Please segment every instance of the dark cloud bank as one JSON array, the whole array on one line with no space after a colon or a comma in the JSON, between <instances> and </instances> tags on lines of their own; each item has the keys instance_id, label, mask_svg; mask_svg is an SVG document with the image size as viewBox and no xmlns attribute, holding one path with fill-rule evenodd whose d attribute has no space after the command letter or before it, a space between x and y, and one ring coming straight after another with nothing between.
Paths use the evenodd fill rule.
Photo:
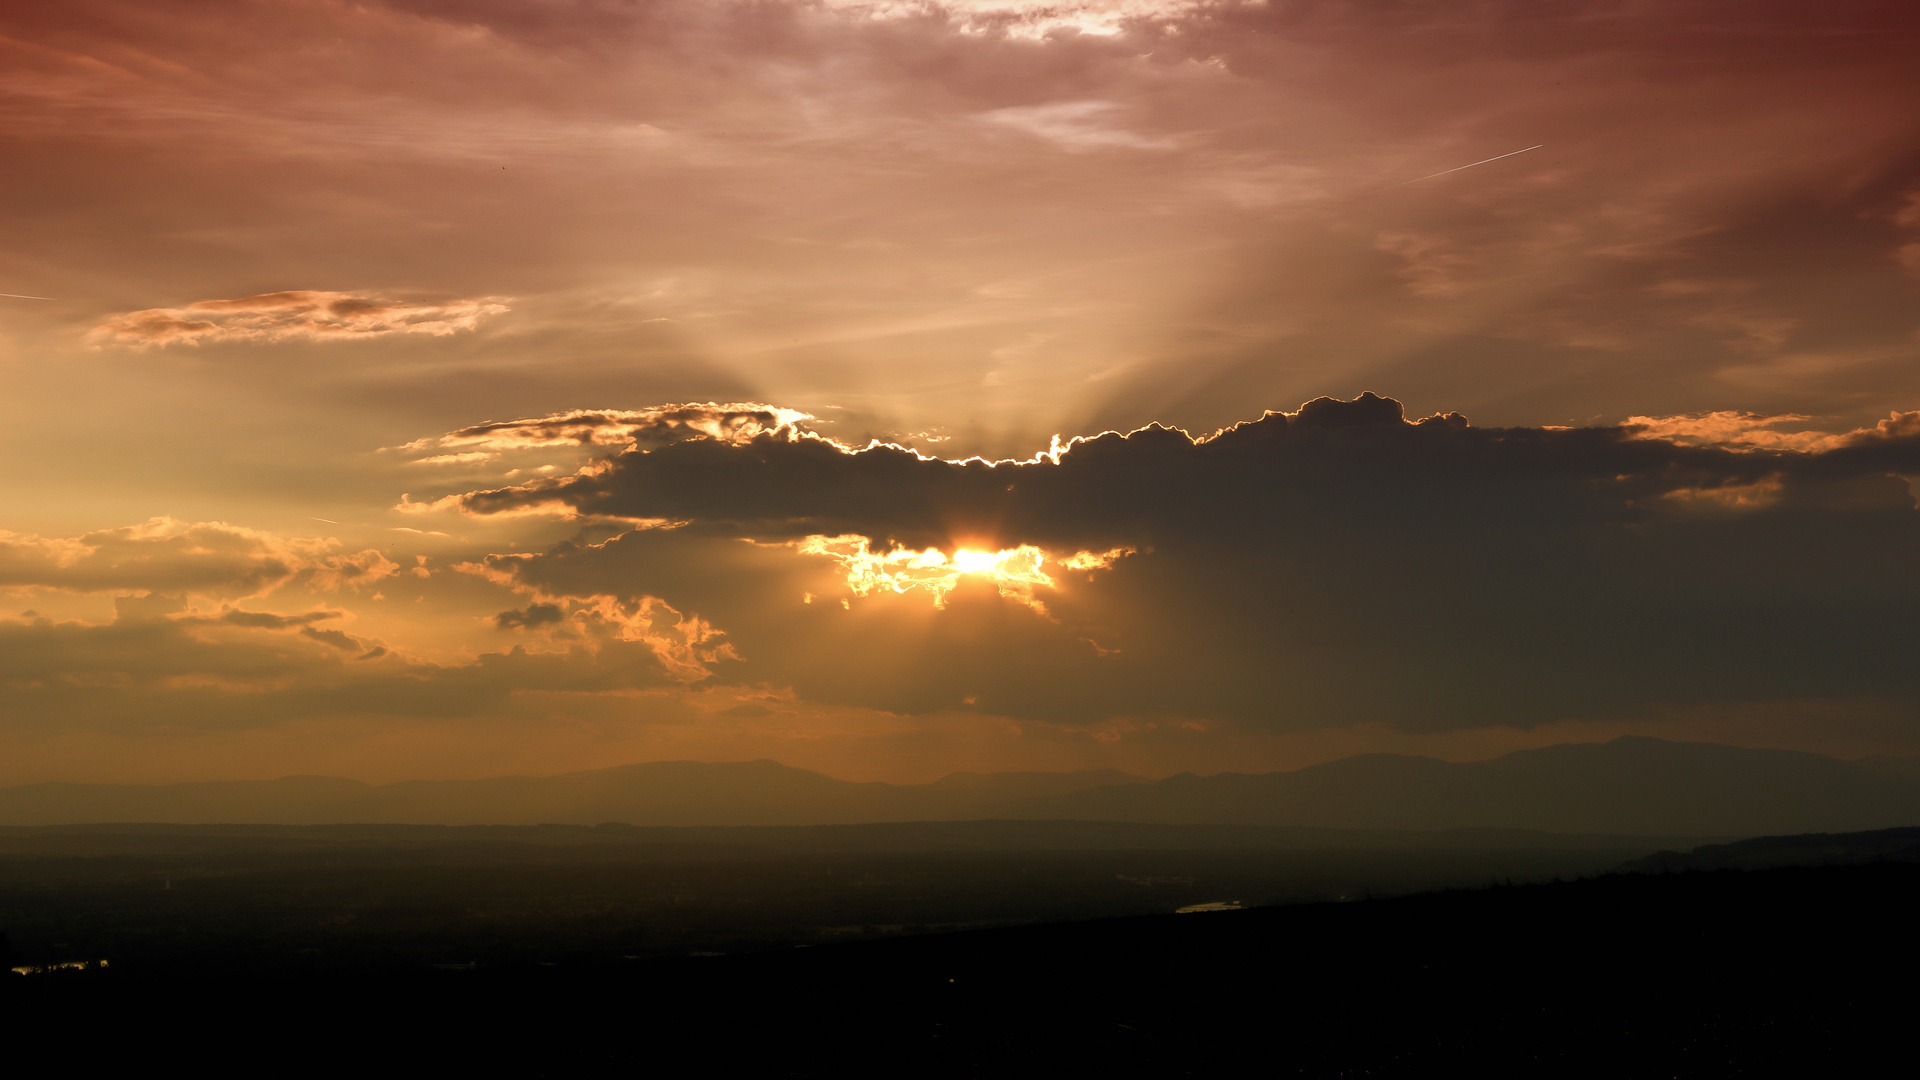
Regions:
<instances>
[{"instance_id":1,"label":"dark cloud bank","mask_svg":"<svg viewBox=\"0 0 1920 1080\"><path fill-rule=\"evenodd\" d=\"M1920 473L1920 416L1902 415L1816 452L1676 444L1631 428L1477 428L1454 414L1407 422L1397 401L1366 394L1352 402L1322 399L1199 439L1159 426L1079 440L1027 462L939 461L884 444L857 451L774 421L751 439L701 437L619 453L572 477L462 496L467 512L487 514L558 504L585 515L684 522L488 562L543 599L652 596L720 628L739 657L715 664L716 679L790 684L805 697L913 712L968 706L1016 717L1068 721L1165 714L1283 728L1375 720L1414 730L1639 714L1656 707L1786 700L1913 700L1920 686L1915 615L1920 588L1920 518L1907 477ZM1078 550L1136 549L1098 573L1056 572L1039 613L976 578L963 581L936 612L923 596L869 595L843 605L801 602L803 591L834 597L836 567L783 546L801 536L867 536L877 548L1036 545L1061 557ZM502 626L550 621L532 608Z\"/></svg>"}]
</instances>

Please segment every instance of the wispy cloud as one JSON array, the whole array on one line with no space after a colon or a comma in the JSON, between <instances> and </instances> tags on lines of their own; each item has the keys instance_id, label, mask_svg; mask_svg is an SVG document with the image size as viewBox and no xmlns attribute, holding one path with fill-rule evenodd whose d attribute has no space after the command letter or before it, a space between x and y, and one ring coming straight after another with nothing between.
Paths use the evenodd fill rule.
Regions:
<instances>
[{"instance_id":1,"label":"wispy cloud","mask_svg":"<svg viewBox=\"0 0 1920 1080\"><path fill-rule=\"evenodd\" d=\"M1011 37L1041 39L1052 32L1067 31L1098 36L1112 36L1124 31L1128 23L1183 19L1212 9L1266 6L1263 0L1049 0L826 0L826 8L845 14L872 19L941 18L965 33L1001 32Z\"/></svg>"},{"instance_id":2,"label":"wispy cloud","mask_svg":"<svg viewBox=\"0 0 1920 1080\"><path fill-rule=\"evenodd\" d=\"M1635 438L1662 440L1685 445L1741 450L1782 450L1817 453L1847 446L1864 445L1883 440L1911 438L1920 434L1920 410L1907 412L1893 411L1888 419L1881 420L1872 428L1858 428L1841 434L1817 430L1787 431L1775 430L1782 425L1803 423L1812 418L1798 414L1769 415L1737 411L1722 411L1659 417L1630 416L1623 426L1634 431Z\"/></svg>"},{"instance_id":3,"label":"wispy cloud","mask_svg":"<svg viewBox=\"0 0 1920 1080\"><path fill-rule=\"evenodd\" d=\"M264 594L292 582L323 591L370 584L398 572L398 566L373 549L347 553L332 539L290 537L221 522L187 522L159 516L139 525L93 531L74 537L45 537L0 531L0 587L52 589L71 592L149 592L165 594L240 597Z\"/></svg>"},{"instance_id":4,"label":"wispy cloud","mask_svg":"<svg viewBox=\"0 0 1920 1080\"><path fill-rule=\"evenodd\" d=\"M663 405L639 410L577 410L545 416L481 423L393 449L419 451L435 448L477 447L481 450L419 458L417 463L446 464L483 460L487 451L569 446L649 449L689 439L711 439L738 444L767 434L790 439L800 431L800 423L813 418L802 411L763 404L707 402Z\"/></svg>"},{"instance_id":5,"label":"wispy cloud","mask_svg":"<svg viewBox=\"0 0 1920 1080\"><path fill-rule=\"evenodd\" d=\"M329 291L293 290L235 299L204 300L179 308L154 308L115 314L96 325L87 336L89 344L146 347L228 341L343 340L402 334L448 335L477 329L480 319L509 311L504 297L464 299L434 303L390 300L381 297Z\"/></svg>"},{"instance_id":6,"label":"wispy cloud","mask_svg":"<svg viewBox=\"0 0 1920 1080\"><path fill-rule=\"evenodd\" d=\"M1004 108L981 114L980 120L1013 128L1044 139L1070 152L1114 148L1148 150L1168 150L1177 147L1177 139L1143 135L1119 126L1113 120L1123 107L1112 101L1086 100Z\"/></svg>"}]
</instances>

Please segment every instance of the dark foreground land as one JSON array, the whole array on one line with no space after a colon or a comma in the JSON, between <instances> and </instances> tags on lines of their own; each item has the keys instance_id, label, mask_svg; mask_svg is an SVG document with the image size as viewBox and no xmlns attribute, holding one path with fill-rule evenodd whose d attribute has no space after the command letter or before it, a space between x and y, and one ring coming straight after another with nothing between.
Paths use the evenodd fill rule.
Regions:
<instances>
[{"instance_id":1,"label":"dark foreground land","mask_svg":"<svg viewBox=\"0 0 1920 1080\"><path fill-rule=\"evenodd\" d=\"M1478 830L1432 833L1054 822L963 822L802 827L85 826L0 829L0 926L28 965L107 958L115 972L155 976L300 974L387 969L618 964L661 958L825 945L869 938L1173 912L1184 905L1235 900L1248 906L1345 899L1598 874L1667 845L1635 839Z\"/></svg>"},{"instance_id":2,"label":"dark foreground land","mask_svg":"<svg viewBox=\"0 0 1920 1080\"><path fill-rule=\"evenodd\" d=\"M1920 909L1920 871L1910 835L1859 843L1796 840L1639 861L1678 872L1624 872L1577 880L1195 914L1156 914L693 956L613 960L598 954L444 969L388 954L354 965L120 963L104 971L63 971L2 979L10 1051L63 1047L96 1062L192 1061L199 1069L300 1073L380 1066L548 1076L581 1070L759 1072L771 1075L1127 1075L1430 1076L1439 1074L1638 1077L1858 1074L1885 1055L1905 1056L1914 1004L1912 912ZM1803 861L1855 864L1719 870L1687 867L1762 865L1788 847Z\"/></svg>"}]
</instances>

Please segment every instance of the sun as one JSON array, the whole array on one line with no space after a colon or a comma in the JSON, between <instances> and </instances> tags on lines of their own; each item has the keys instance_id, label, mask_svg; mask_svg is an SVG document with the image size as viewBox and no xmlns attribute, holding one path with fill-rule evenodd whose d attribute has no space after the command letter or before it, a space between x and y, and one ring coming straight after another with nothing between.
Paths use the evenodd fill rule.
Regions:
<instances>
[{"instance_id":1,"label":"sun","mask_svg":"<svg viewBox=\"0 0 1920 1080\"><path fill-rule=\"evenodd\" d=\"M994 572L1013 552L986 552L960 548L953 553L951 562L954 569L963 574Z\"/></svg>"},{"instance_id":2,"label":"sun","mask_svg":"<svg viewBox=\"0 0 1920 1080\"><path fill-rule=\"evenodd\" d=\"M1082 573L1109 568L1116 559L1135 553L1133 548L1123 547L1100 553L1080 551L1062 558L1031 544L994 551L958 547L949 555L934 547L918 551L902 548L874 552L867 537L852 535L833 537L815 535L793 544L801 553L831 557L845 569L847 589L856 597L876 592L902 594L919 589L932 596L935 608L944 607L946 598L965 574L989 577L1002 596L1045 613L1045 605L1035 595L1035 589L1057 589L1058 582L1046 569L1049 564Z\"/></svg>"}]
</instances>

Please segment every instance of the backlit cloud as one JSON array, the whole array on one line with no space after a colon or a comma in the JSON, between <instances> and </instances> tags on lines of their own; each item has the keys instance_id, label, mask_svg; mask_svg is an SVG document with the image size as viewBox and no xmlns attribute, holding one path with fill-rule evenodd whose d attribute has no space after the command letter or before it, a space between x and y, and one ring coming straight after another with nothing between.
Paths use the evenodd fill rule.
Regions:
<instances>
[{"instance_id":1,"label":"backlit cloud","mask_svg":"<svg viewBox=\"0 0 1920 1080\"><path fill-rule=\"evenodd\" d=\"M1234 500L1277 480L1360 468L1374 444L1410 454L1424 446L1440 457L1423 467L1453 482L1545 482L1543 463L1565 483L1607 482L1596 503L1621 514L1674 491L1745 485L1774 474L1796 477L1812 491L1845 459L1882 472L1920 471L1906 413L1849 434L1777 435L1769 426L1798 418L1722 413L1699 417L1641 418L1626 426L1574 429L1478 429L1456 414L1404 422L1398 402L1368 394L1347 403L1327 398L1201 437L1161 426L1076 438L1025 461L943 460L886 443L857 448L783 428L743 438L686 437L651 449L636 446L569 475L447 497L440 502L478 515L556 511L575 516L698 522L735 527L741 536L761 540L857 534L885 547L1000 550L1028 543L1093 550L1151 542L1184 519L1171 509L1215 499Z\"/></svg>"},{"instance_id":2,"label":"backlit cloud","mask_svg":"<svg viewBox=\"0 0 1920 1080\"><path fill-rule=\"evenodd\" d=\"M1080 439L1025 461L942 461L882 444L858 450L812 437L697 438L621 453L573 477L449 497L480 516L555 504L576 515L684 522L537 553L491 556L473 570L553 606L587 611L661 603L725 636L730 666L700 670L723 680L791 686L812 700L908 712L974 707L1032 720L1081 723L1164 712L1284 728L1367 721L1425 730L1493 722L1527 724L1702 702L1873 694L1920 701L1911 610L1920 602L1920 513L1904 476L1920 473L1920 442L1903 415L1810 452L1737 441L1751 421L1700 420L1701 444L1646 436L1646 427L1476 429L1456 413L1407 422L1397 401L1366 395L1351 401L1319 400L1198 438L1163 426Z\"/></svg>"},{"instance_id":3,"label":"backlit cloud","mask_svg":"<svg viewBox=\"0 0 1920 1080\"><path fill-rule=\"evenodd\" d=\"M447 448L482 447L481 451L571 446L651 449L687 439L703 438L736 443L768 435L788 436L800 430L800 424L812 417L801 411L754 403L709 403L670 404L642 410L576 410L547 416L476 424L398 448L417 451L435 447ZM461 454L422 459L436 462Z\"/></svg>"}]
</instances>

